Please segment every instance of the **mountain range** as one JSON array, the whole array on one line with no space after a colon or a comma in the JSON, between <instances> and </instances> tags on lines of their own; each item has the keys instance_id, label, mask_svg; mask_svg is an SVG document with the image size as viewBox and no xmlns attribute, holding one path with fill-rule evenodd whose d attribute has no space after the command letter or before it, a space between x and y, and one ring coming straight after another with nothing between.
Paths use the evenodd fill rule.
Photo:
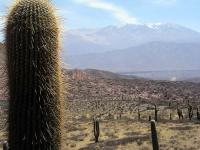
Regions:
<instances>
[{"instance_id":1,"label":"mountain range","mask_svg":"<svg viewBox=\"0 0 200 150\"><path fill-rule=\"evenodd\" d=\"M159 23L155 24L126 25L121 27L109 26L103 28L89 29L82 29L70 30L63 33L63 39L62 56L63 64L67 64L68 68L74 68L87 69L85 68L97 69L115 72L120 72L130 73L134 72L156 71L156 73L160 71L179 71L186 70L190 72L194 70L195 75L190 76L189 78L195 78L200 76L196 76L197 72L196 70L200 70L200 63L199 59L200 53L200 33L186 27L175 24L164 24ZM0 61L4 60L4 55L1 55ZM0 49L4 49L4 45L0 44Z\"/></svg>"},{"instance_id":2,"label":"mountain range","mask_svg":"<svg viewBox=\"0 0 200 150\"><path fill-rule=\"evenodd\" d=\"M73 55L93 53L100 53L113 50L124 49L156 41L163 42L189 43L193 43L200 42L200 33L188 28L175 24L166 23L166 24L157 23L155 24L148 24L144 25L140 24L138 25L130 24L120 27L112 26L108 26L103 28L89 29L82 29L72 30L66 31L63 35L63 56L68 56Z\"/></svg>"},{"instance_id":3,"label":"mountain range","mask_svg":"<svg viewBox=\"0 0 200 150\"><path fill-rule=\"evenodd\" d=\"M122 27L109 26L107 27L96 29L87 29L71 30L66 33L64 37L64 46L62 54L63 61L68 64L72 68L79 68L83 69L88 68L98 69L116 72L126 72L149 71L178 70L199 70L200 66L200 62L198 57L200 56L200 33L191 29L175 24L158 24L136 25L126 25Z\"/></svg>"}]
</instances>

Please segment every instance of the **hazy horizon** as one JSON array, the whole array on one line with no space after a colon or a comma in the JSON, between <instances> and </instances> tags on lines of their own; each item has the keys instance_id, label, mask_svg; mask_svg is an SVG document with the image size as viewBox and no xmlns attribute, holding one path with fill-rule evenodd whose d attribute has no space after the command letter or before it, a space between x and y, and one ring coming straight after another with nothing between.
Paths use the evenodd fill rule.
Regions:
<instances>
[{"instance_id":1,"label":"hazy horizon","mask_svg":"<svg viewBox=\"0 0 200 150\"><path fill-rule=\"evenodd\" d=\"M122 26L126 24L140 24L163 23L169 23L178 24L192 29L193 30L200 32L200 20L199 22L200 15L198 6L200 5L200 1L194 0L186 1L188 0L134 0L136 1L129 0L121 2L122 1L106 0L64 0L66 1L58 0L52 0L52 3L55 4L56 9L64 30L92 28L97 28L104 27L112 25L117 26ZM7 13L11 4L12 0L0 0L0 30L2 31L4 25L6 13ZM2 32L0 35L0 42L3 38Z\"/></svg>"}]
</instances>

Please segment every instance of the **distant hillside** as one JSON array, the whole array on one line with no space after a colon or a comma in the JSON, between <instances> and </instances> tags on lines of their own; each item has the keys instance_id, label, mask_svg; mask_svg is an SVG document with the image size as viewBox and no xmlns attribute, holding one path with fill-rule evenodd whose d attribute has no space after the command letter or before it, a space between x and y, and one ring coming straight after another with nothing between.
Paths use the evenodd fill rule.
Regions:
<instances>
[{"instance_id":1,"label":"distant hillside","mask_svg":"<svg viewBox=\"0 0 200 150\"><path fill-rule=\"evenodd\" d=\"M200 95L199 91L200 89L200 85L187 82L179 82L157 81L149 80L138 78L126 78L126 76L119 76L115 74L108 72L97 70L64 70L65 76L69 77L66 81L68 90L66 97L67 100L92 100L96 99L113 100L117 100L121 99L128 100L136 100L141 99L149 101L160 100L167 100L165 101L173 100L177 100L179 101L189 99L196 101L198 101Z\"/></svg>"},{"instance_id":2,"label":"distant hillside","mask_svg":"<svg viewBox=\"0 0 200 150\"><path fill-rule=\"evenodd\" d=\"M70 101L75 100L93 100L97 99L102 100L100 99L109 100L143 100L152 102L161 100L168 101L172 100L175 101L179 101L191 99L193 101L198 101L200 96L200 85L195 83L187 82L176 82L160 81L156 81L139 78L122 75L100 70L91 70L93 69L85 70L69 70L63 69L64 75L64 80L66 91L62 91L65 93L65 99ZM5 87L0 89L0 100L4 100L7 99L6 91L7 87L1 81L0 86Z\"/></svg>"},{"instance_id":3,"label":"distant hillside","mask_svg":"<svg viewBox=\"0 0 200 150\"><path fill-rule=\"evenodd\" d=\"M200 78L193 78L185 80L187 82L200 83Z\"/></svg>"},{"instance_id":4,"label":"distant hillside","mask_svg":"<svg viewBox=\"0 0 200 150\"><path fill-rule=\"evenodd\" d=\"M112 72L101 70L91 69L88 69L84 70L85 72L96 77L110 79L115 79L119 78L128 79L137 79L135 78L139 79L143 79L142 78L131 75L132 76L127 75L117 74Z\"/></svg>"},{"instance_id":5,"label":"distant hillside","mask_svg":"<svg viewBox=\"0 0 200 150\"><path fill-rule=\"evenodd\" d=\"M149 80L140 78L121 75L106 71L89 69L83 70L64 70L64 77L67 89L67 94L65 95L67 100L82 100L105 99L111 100L116 99L129 99L133 100L140 99L144 99L149 101L156 100L184 100L189 98L193 100L198 100L200 96L200 85L188 82L177 82L157 81ZM6 94L7 88L5 83L6 76L5 72L1 69L1 73L0 86L1 87L0 94L0 100L7 99L7 92ZM2 44L0 46L0 57L3 63L5 61L5 50ZM102 62L107 60L104 54L105 60L103 57L101 60ZM90 58L92 63L95 59ZM136 62L133 57L132 62ZM119 56L123 53L119 52ZM117 64L120 69L120 64ZM197 52L196 57L199 56ZM115 64L114 61L112 64ZM190 62L188 58L188 62Z\"/></svg>"},{"instance_id":6,"label":"distant hillside","mask_svg":"<svg viewBox=\"0 0 200 150\"><path fill-rule=\"evenodd\" d=\"M84 69L87 68L91 68L110 71L119 72L123 72L146 71L150 71L173 70L194 70L200 68L200 63L199 59L200 53L200 43L184 43L162 42L153 42L145 44L138 46L132 47L125 49L111 51L102 53L94 54L76 55L70 56L64 60L70 64L72 68L80 68Z\"/></svg>"},{"instance_id":7,"label":"distant hillside","mask_svg":"<svg viewBox=\"0 0 200 150\"><path fill-rule=\"evenodd\" d=\"M193 80L200 78L200 70L165 70L161 71L151 71L135 72L130 72L120 73L126 75L131 75L139 77L142 77L147 79L160 80L178 81L186 81L191 79L195 79Z\"/></svg>"}]
</instances>

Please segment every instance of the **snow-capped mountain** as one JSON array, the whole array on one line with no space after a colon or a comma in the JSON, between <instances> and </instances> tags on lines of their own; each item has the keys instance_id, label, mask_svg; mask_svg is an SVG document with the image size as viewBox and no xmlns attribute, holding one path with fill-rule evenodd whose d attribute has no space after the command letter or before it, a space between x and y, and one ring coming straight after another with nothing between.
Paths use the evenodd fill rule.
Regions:
<instances>
[{"instance_id":1,"label":"snow-capped mountain","mask_svg":"<svg viewBox=\"0 0 200 150\"><path fill-rule=\"evenodd\" d=\"M70 55L84 54L93 53L99 53L108 51L112 50L123 49L147 43L157 41L164 42L168 42L185 43L183 42L191 43L200 42L200 33L185 27L179 25L166 23L167 24L157 23L152 24L138 24L134 25L130 24L120 27L113 26L109 26L102 28L92 29L88 29L70 30L64 33L63 43L64 43L63 49L64 49L63 53L63 57Z\"/></svg>"},{"instance_id":2,"label":"snow-capped mountain","mask_svg":"<svg viewBox=\"0 0 200 150\"><path fill-rule=\"evenodd\" d=\"M88 29L72 30L67 32L64 39L64 49L62 57L64 62L68 64L72 68L88 68L99 69L118 72L125 72L146 71L157 70L155 71L166 70L198 70L200 67L200 63L199 59L200 55L200 33L191 29L179 25L173 24L167 24L158 23L154 24L148 24L126 25L121 27L111 26L106 27L97 29Z\"/></svg>"}]
</instances>

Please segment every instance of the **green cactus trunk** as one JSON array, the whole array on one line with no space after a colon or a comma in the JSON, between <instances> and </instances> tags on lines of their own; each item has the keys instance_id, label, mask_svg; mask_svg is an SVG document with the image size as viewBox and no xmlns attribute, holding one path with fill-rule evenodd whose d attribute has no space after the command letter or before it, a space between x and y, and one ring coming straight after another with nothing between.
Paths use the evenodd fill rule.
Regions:
<instances>
[{"instance_id":1,"label":"green cactus trunk","mask_svg":"<svg viewBox=\"0 0 200 150\"><path fill-rule=\"evenodd\" d=\"M59 30L57 20L54 14L54 10L51 5L47 0L18 0L12 8L8 16L6 31L7 62L8 69L9 85L9 135L8 140L9 146L9 150L60 150L61 148L62 111L61 106L62 106L61 82L61 73L59 55Z\"/></svg>"},{"instance_id":2,"label":"green cactus trunk","mask_svg":"<svg viewBox=\"0 0 200 150\"><path fill-rule=\"evenodd\" d=\"M8 150L8 144L9 143L5 142L3 144L3 150Z\"/></svg>"},{"instance_id":3,"label":"green cactus trunk","mask_svg":"<svg viewBox=\"0 0 200 150\"><path fill-rule=\"evenodd\" d=\"M158 112L157 105L155 103L154 105L155 109L154 107L155 115L155 121L158 121Z\"/></svg>"},{"instance_id":4,"label":"green cactus trunk","mask_svg":"<svg viewBox=\"0 0 200 150\"><path fill-rule=\"evenodd\" d=\"M139 105L137 109L138 111L138 120L140 120L140 110Z\"/></svg>"},{"instance_id":5,"label":"green cactus trunk","mask_svg":"<svg viewBox=\"0 0 200 150\"><path fill-rule=\"evenodd\" d=\"M95 143L99 142L100 129L99 126L99 120L95 119L93 121L94 130L95 142Z\"/></svg>"},{"instance_id":6,"label":"green cactus trunk","mask_svg":"<svg viewBox=\"0 0 200 150\"><path fill-rule=\"evenodd\" d=\"M155 122L154 120L151 120L151 130L152 144L153 150L159 150L159 147L157 134Z\"/></svg>"}]
</instances>

